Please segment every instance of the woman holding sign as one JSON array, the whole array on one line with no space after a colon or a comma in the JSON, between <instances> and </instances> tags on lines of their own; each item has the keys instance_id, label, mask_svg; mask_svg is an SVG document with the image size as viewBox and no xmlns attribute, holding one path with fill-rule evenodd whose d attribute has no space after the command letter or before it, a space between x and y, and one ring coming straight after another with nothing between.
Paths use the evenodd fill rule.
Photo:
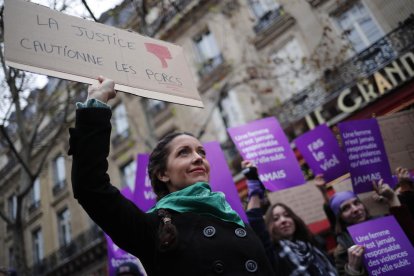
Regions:
<instances>
[{"instance_id":1,"label":"woman holding sign","mask_svg":"<svg viewBox=\"0 0 414 276\"><path fill-rule=\"evenodd\" d=\"M340 275L367 275L363 262L364 247L360 245L355 245L350 235L347 230L347 227L363 222L371 218L367 208L353 192L349 191L336 193L330 200L330 207L337 217L336 226L337 242L338 244L334 254L336 266ZM414 225L409 212L405 206L401 206L400 202L397 196L389 186L383 183L382 178L378 184L374 183L375 199L380 202L386 202L390 208L390 213L394 215L409 239L413 243L413 237Z\"/></svg>"},{"instance_id":2,"label":"woman holding sign","mask_svg":"<svg viewBox=\"0 0 414 276\"><path fill-rule=\"evenodd\" d=\"M307 227L303 220L296 215L289 207L281 203L274 204L267 209L264 221L263 218L262 203L265 197L264 195L265 189L259 178L256 167L249 161L242 161L243 172L247 179L249 201L246 214L252 227L260 237L265 247L268 257L271 261L278 275L325 275L330 276L338 275L336 270L327 257L317 246L312 234Z\"/></svg>"},{"instance_id":3,"label":"woman holding sign","mask_svg":"<svg viewBox=\"0 0 414 276\"><path fill-rule=\"evenodd\" d=\"M229 205L224 198L224 194L212 192L208 184L209 179L210 165L206 158L202 144L190 134L176 133L168 135L158 143L150 156L148 171L157 200L156 206L147 213L142 212L133 203L122 196L118 189L111 185L107 172L111 125L110 122L111 110L105 103L116 96L113 80L98 77L98 83L89 87L87 102L77 104L75 128L70 129L70 145L69 154L73 155L72 174L72 184L75 197L90 216L118 246L140 259L148 275L209 275L213 274L234 275L274 275L262 244L251 228L243 223L239 216Z\"/></svg>"}]
</instances>

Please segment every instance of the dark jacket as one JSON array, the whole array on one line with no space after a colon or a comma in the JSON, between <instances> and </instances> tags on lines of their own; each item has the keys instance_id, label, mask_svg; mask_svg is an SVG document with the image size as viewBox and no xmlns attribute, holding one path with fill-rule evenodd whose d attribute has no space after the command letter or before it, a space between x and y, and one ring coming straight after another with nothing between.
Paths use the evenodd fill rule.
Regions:
<instances>
[{"instance_id":1,"label":"dark jacket","mask_svg":"<svg viewBox=\"0 0 414 276\"><path fill-rule=\"evenodd\" d=\"M132 203L121 195L118 189L111 185L107 172L108 166L107 158L109 153L111 124L110 123L111 111L108 109L86 108L77 110L75 128L70 130L70 145L69 154L73 155L72 176L72 181L74 196L90 216L118 246L139 258L149 275L213 275L217 274L230 275L274 275L273 271L260 241L249 226L242 228L238 224L226 222L216 218L192 213L181 213L172 212L172 222L177 227L178 235L178 245L172 250L165 252L159 250L158 228L160 221L156 214L148 214L143 212Z\"/></svg>"}]
</instances>

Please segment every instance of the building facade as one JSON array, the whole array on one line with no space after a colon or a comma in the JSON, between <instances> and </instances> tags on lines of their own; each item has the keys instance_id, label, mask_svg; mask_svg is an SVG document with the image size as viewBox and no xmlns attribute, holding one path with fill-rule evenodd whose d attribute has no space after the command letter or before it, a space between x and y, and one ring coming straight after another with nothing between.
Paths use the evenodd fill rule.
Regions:
<instances>
[{"instance_id":1,"label":"building facade","mask_svg":"<svg viewBox=\"0 0 414 276\"><path fill-rule=\"evenodd\" d=\"M174 130L191 131L203 141L217 140L221 143L235 175L238 169L239 157L228 137L225 129L267 116L274 116L281 122L290 140L321 123L334 127L339 121L381 115L412 107L414 100L414 33L413 22L414 2L409 0L227 0L178 0L174 1L148 1L148 13L140 14L139 6L128 0L102 16L100 22L142 33L180 45L184 48L193 76L197 83L205 108L201 109L141 98L119 92L117 98L112 104L113 125L109 174L116 187L134 186L137 153L150 151L157 139ZM65 131L52 151L32 191L25 200L24 219L26 257L34 275L105 275L107 271L105 240L102 233L87 216L73 197L70 182L71 157L67 155L68 137ZM0 205L9 217L13 219L15 204L13 184L18 180L20 167L8 159L3 157L0 166ZM0 219L0 266L13 267L13 247L10 230ZM244 186L240 184L240 196L244 195Z\"/></svg>"}]
</instances>

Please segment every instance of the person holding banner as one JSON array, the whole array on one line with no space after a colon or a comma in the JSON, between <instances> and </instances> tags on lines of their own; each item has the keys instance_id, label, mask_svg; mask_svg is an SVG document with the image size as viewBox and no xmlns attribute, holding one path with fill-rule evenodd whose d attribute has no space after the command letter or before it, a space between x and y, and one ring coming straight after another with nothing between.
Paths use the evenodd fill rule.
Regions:
<instances>
[{"instance_id":1,"label":"person holding banner","mask_svg":"<svg viewBox=\"0 0 414 276\"><path fill-rule=\"evenodd\" d=\"M338 275L335 268L326 255L315 245L317 244L312 234L302 219L295 214L289 207L281 203L274 204L268 208L263 220L262 203L264 199L265 189L259 178L257 169L250 160L242 161L243 172L247 179L249 201L246 214L252 227L260 237L264 245L269 258L272 263L277 275L326 275L331 276Z\"/></svg>"},{"instance_id":2,"label":"person holding banner","mask_svg":"<svg viewBox=\"0 0 414 276\"><path fill-rule=\"evenodd\" d=\"M396 173L398 181L397 186L396 184L395 191L397 192L399 200L400 200L401 204L407 206L409 209L412 217L414 218L414 183L407 168L397 167L396 169Z\"/></svg>"},{"instance_id":3,"label":"person holding banner","mask_svg":"<svg viewBox=\"0 0 414 276\"><path fill-rule=\"evenodd\" d=\"M233 275L275 275L262 244L254 232L228 204L223 193L212 192L208 184L210 169L210 165L206 158L203 146L195 137L187 133L174 133L166 136L159 142L151 154L148 166L148 171L154 191L157 196L157 204L146 214L122 195L118 189L111 185L107 172L108 166L107 158L109 154L111 125L110 123L111 111L106 103L116 96L113 80L98 77L98 83L89 86L87 102L77 104L75 128L70 128L70 148L68 153L73 156L72 173L72 183L74 196L89 215L119 247L140 259L148 275L210 275L214 274Z\"/></svg>"},{"instance_id":4,"label":"person holding banner","mask_svg":"<svg viewBox=\"0 0 414 276\"><path fill-rule=\"evenodd\" d=\"M353 192L349 191L335 193L330 200L330 207L335 214L337 219L336 223L337 247L334 252L335 264L340 275L367 275L363 262L364 247L360 245L355 245L350 235L347 230L347 227L369 220L371 217L367 208ZM398 197L390 187L381 179L378 184L374 183L375 199L380 202L387 203L390 208L390 212L397 220L412 244L414 244L414 223L410 216L409 210L405 206L401 206Z\"/></svg>"}]
</instances>

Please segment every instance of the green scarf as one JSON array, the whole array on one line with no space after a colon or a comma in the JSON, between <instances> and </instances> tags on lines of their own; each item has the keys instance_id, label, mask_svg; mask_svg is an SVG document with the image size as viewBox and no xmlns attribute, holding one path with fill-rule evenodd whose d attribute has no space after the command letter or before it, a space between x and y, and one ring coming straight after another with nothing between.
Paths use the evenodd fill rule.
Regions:
<instances>
[{"instance_id":1,"label":"green scarf","mask_svg":"<svg viewBox=\"0 0 414 276\"><path fill-rule=\"evenodd\" d=\"M147 212L150 213L154 212L158 209L170 209L179 212L179 213L192 212L202 215L212 216L222 220L235 223L243 227L245 226L239 215L235 212L227 202L223 193L221 192L212 192L210 186L204 182L198 182L181 190L171 193L164 197L152 208Z\"/></svg>"}]
</instances>

